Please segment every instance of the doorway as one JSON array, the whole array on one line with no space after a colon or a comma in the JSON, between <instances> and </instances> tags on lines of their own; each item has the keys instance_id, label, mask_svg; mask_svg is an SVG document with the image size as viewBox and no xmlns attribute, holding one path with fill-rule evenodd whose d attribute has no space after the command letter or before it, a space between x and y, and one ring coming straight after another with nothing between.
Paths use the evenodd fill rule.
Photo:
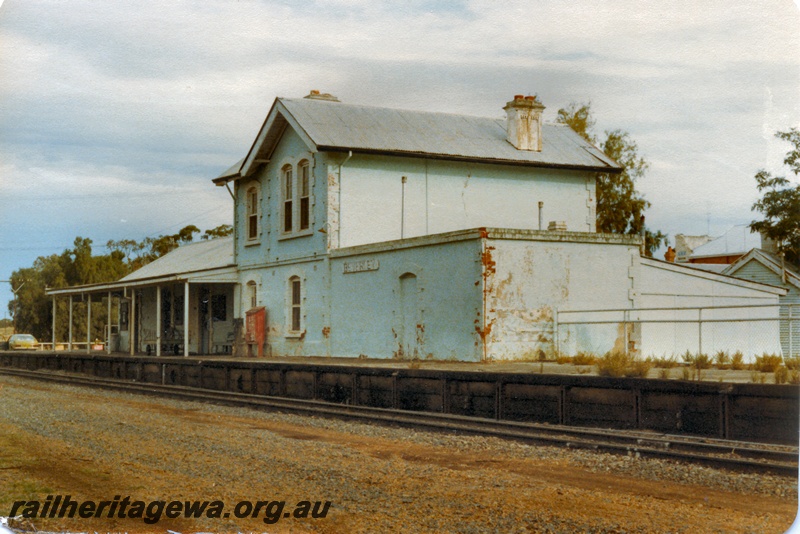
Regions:
<instances>
[{"instance_id":1,"label":"doorway","mask_svg":"<svg viewBox=\"0 0 800 534\"><path fill-rule=\"evenodd\" d=\"M412 273L404 273L400 278L400 304L399 309L400 313L398 329L398 357L403 358L418 358L417 334L418 314L418 300L417 277Z\"/></svg>"}]
</instances>

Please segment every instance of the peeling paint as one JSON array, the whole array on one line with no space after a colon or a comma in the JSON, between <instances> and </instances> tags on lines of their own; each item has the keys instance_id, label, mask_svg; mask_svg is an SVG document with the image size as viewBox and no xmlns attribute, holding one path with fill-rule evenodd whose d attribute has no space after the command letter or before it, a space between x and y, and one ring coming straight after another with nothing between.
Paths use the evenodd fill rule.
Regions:
<instances>
[{"instance_id":1,"label":"peeling paint","mask_svg":"<svg viewBox=\"0 0 800 534\"><path fill-rule=\"evenodd\" d=\"M330 336L331 329L330 326L326 326L322 328L322 333L323 337L327 338L331 337Z\"/></svg>"},{"instance_id":2,"label":"peeling paint","mask_svg":"<svg viewBox=\"0 0 800 534\"><path fill-rule=\"evenodd\" d=\"M483 276L484 280L488 280L490 276L494 275L496 271L496 263L492 256L492 252L496 248L491 246L486 246L483 251L481 255L481 262L483 266Z\"/></svg>"}]
</instances>

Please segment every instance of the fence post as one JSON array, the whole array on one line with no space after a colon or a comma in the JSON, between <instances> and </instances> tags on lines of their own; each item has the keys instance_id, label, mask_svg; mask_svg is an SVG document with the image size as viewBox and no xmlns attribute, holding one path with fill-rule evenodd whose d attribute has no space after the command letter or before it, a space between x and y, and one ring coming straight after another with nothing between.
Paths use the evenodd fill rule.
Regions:
<instances>
[{"instance_id":1,"label":"fence post","mask_svg":"<svg viewBox=\"0 0 800 534\"><path fill-rule=\"evenodd\" d=\"M793 308L793 304L788 304L788 323L789 345L788 343L789 351L789 356L794 358L793 349ZM780 332L780 326L779 329Z\"/></svg>"},{"instance_id":2,"label":"fence post","mask_svg":"<svg viewBox=\"0 0 800 534\"><path fill-rule=\"evenodd\" d=\"M698 347L698 355L703 353L702 342L702 314L703 308L698 308L698 332L699 336Z\"/></svg>"},{"instance_id":3,"label":"fence post","mask_svg":"<svg viewBox=\"0 0 800 534\"><path fill-rule=\"evenodd\" d=\"M560 354L559 324L558 321L558 307L556 307L554 311L553 327L554 331L554 353L553 357L558 358Z\"/></svg>"},{"instance_id":4,"label":"fence post","mask_svg":"<svg viewBox=\"0 0 800 534\"><path fill-rule=\"evenodd\" d=\"M628 325L628 321L629 317L628 310L623 310L623 317L624 337L624 341L625 345L624 352L627 357L629 354L629 344Z\"/></svg>"}]
</instances>

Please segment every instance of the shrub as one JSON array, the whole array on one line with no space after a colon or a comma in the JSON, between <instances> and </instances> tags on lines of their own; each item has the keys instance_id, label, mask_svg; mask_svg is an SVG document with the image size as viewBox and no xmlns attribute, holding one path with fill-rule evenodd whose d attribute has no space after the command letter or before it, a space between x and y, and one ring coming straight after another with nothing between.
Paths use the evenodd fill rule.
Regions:
<instances>
[{"instance_id":1,"label":"shrub","mask_svg":"<svg viewBox=\"0 0 800 534\"><path fill-rule=\"evenodd\" d=\"M725 351L718 351L714 357L714 361L718 369L726 369L729 367L730 359L730 355Z\"/></svg>"},{"instance_id":2,"label":"shrub","mask_svg":"<svg viewBox=\"0 0 800 534\"><path fill-rule=\"evenodd\" d=\"M781 365L781 366L777 368L774 372L774 378L776 384L782 384L786 383L789 379L789 371L786 366Z\"/></svg>"},{"instance_id":3,"label":"shrub","mask_svg":"<svg viewBox=\"0 0 800 534\"><path fill-rule=\"evenodd\" d=\"M599 376L616 377L620 377L625 376L625 371L632 359L631 357L623 352L616 351L612 351L607 353L597 360L596 364Z\"/></svg>"},{"instance_id":4,"label":"shrub","mask_svg":"<svg viewBox=\"0 0 800 534\"><path fill-rule=\"evenodd\" d=\"M683 374L684 379L688 380L690 374L698 380L701 380L702 370L711 368L712 364L712 360L708 355L703 353L693 354L687 350L682 356L682 358L687 365Z\"/></svg>"},{"instance_id":5,"label":"shrub","mask_svg":"<svg viewBox=\"0 0 800 534\"><path fill-rule=\"evenodd\" d=\"M669 357L664 356L656 358L652 360L656 368L666 369L670 369L678 366L679 364L674 355L670 355Z\"/></svg>"},{"instance_id":6,"label":"shrub","mask_svg":"<svg viewBox=\"0 0 800 534\"><path fill-rule=\"evenodd\" d=\"M794 371L800 370L800 357L788 357L784 359L787 369Z\"/></svg>"},{"instance_id":7,"label":"shrub","mask_svg":"<svg viewBox=\"0 0 800 534\"><path fill-rule=\"evenodd\" d=\"M756 356L753 366L754 370L764 373L774 372L783 365L782 357L779 355L765 353L761 356Z\"/></svg>"},{"instance_id":8,"label":"shrub","mask_svg":"<svg viewBox=\"0 0 800 534\"><path fill-rule=\"evenodd\" d=\"M556 358L556 363L561 364L568 364L572 362L572 358L568 356L560 355L559 354Z\"/></svg>"},{"instance_id":9,"label":"shrub","mask_svg":"<svg viewBox=\"0 0 800 534\"><path fill-rule=\"evenodd\" d=\"M732 355L731 360L731 369L736 370L741 370L745 368L744 357L741 351L737 351Z\"/></svg>"},{"instance_id":10,"label":"shrub","mask_svg":"<svg viewBox=\"0 0 800 534\"><path fill-rule=\"evenodd\" d=\"M594 354L585 352L580 352L572 358L572 363L575 365L594 365L598 359Z\"/></svg>"},{"instance_id":11,"label":"shrub","mask_svg":"<svg viewBox=\"0 0 800 534\"><path fill-rule=\"evenodd\" d=\"M712 368L712 359L707 354L701 353L695 356L694 361L694 367L699 370Z\"/></svg>"},{"instance_id":12,"label":"shrub","mask_svg":"<svg viewBox=\"0 0 800 534\"><path fill-rule=\"evenodd\" d=\"M648 359L633 359L629 364L625 371L625 376L627 377L646 378L653 365L652 361Z\"/></svg>"},{"instance_id":13,"label":"shrub","mask_svg":"<svg viewBox=\"0 0 800 534\"><path fill-rule=\"evenodd\" d=\"M800 371L798 370L791 370L790 375L788 380L790 384L796 385L800 384Z\"/></svg>"},{"instance_id":14,"label":"shrub","mask_svg":"<svg viewBox=\"0 0 800 534\"><path fill-rule=\"evenodd\" d=\"M596 359L596 365L599 376L616 377L646 377L653 364L650 359L637 359L630 355L623 352L612 351Z\"/></svg>"},{"instance_id":15,"label":"shrub","mask_svg":"<svg viewBox=\"0 0 800 534\"><path fill-rule=\"evenodd\" d=\"M670 368L660 368L659 371L658 378L661 379L670 379Z\"/></svg>"},{"instance_id":16,"label":"shrub","mask_svg":"<svg viewBox=\"0 0 800 534\"><path fill-rule=\"evenodd\" d=\"M767 374L756 371L751 371L751 381L754 383L759 383L764 384L766 381L766 375Z\"/></svg>"}]
</instances>

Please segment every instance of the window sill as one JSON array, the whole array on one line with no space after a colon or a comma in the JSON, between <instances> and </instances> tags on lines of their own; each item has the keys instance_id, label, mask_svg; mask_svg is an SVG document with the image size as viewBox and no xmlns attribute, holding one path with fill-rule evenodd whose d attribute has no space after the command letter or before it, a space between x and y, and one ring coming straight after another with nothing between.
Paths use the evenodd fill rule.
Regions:
<instances>
[{"instance_id":1,"label":"window sill","mask_svg":"<svg viewBox=\"0 0 800 534\"><path fill-rule=\"evenodd\" d=\"M248 240L244 242L244 247L248 247L260 245L261 244L260 240Z\"/></svg>"},{"instance_id":2,"label":"window sill","mask_svg":"<svg viewBox=\"0 0 800 534\"><path fill-rule=\"evenodd\" d=\"M284 336L285 338L290 339L300 339L304 337L306 332L307 331L304 330L300 331L293 331L287 332Z\"/></svg>"},{"instance_id":3,"label":"window sill","mask_svg":"<svg viewBox=\"0 0 800 534\"><path fill-rule=\"evenodd\" d=\"M287 233L281 234L278 238L279 241L293 239L295 238L311 236L314 233L312 228L309 229L291 233Z\"/></svg>"}]
</instances>

